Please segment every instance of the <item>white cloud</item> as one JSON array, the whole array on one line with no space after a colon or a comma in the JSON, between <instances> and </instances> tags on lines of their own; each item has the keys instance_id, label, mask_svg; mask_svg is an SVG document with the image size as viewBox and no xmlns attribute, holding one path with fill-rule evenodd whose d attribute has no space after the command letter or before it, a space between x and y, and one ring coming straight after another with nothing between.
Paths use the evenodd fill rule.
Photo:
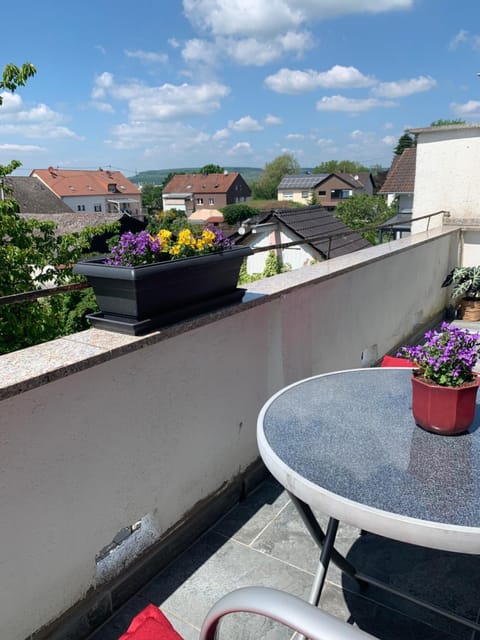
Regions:
<instances>
[{"instance_id":1,"label":"white cloud","mask_svg":"<svg viewBox=\"0 0 480 640\"><path fill-rule=\"evenodd\" d=\"M3 115L7 115L9 112L12 113L18 112L21 108L23 104L22 97L18 94L12 94L8 92L2 92L0 95L0 100L1 106L0 117Z\"/></svg>"},{"instance_id":2,"label":"white cloud","mask_svg":"<svg viewBox=\"0 0 480 640\"><path fill-rule=\"evenodd\" d=\"M113 75L108 72L104 72L101 74L96 76L94 80L94 85L91 94L92 99L96 100L104 98L107 90L113 86Z\"/></svg>"},{"instance_id":3,"label":"white cloud","mask_svg":"<svg viewBox=\"0 0 480 640\"><path fill-rule=\"evenodd\" d=\"M469 117L476 118L480 117L480 101L474 100L470 100L465 103L461 104L455 103L451 103L450 107L454 115L461 117Z\"/></svg>"},{"instance_id":4,"label":"white cloud","mask_svg":"<svg viewBox=\"0 0 480 640\"><path fill-rule=\"evenodd\" d=\"M347 67L339 65L335 65L329 71L319 72L311 69L305 71L282 68L277 73L267 77L264 82L270 89L279 93L286 93L290 94L301 93L312 91L318 88L354 88L370 86L376 82L372 77L366 76L357 69L351 66Z\"/></svg>"},{"instance_id":5,"label":"white cloud","mask_svg":"<svg viewBox=\"0 0 480 640\"><path fill-rule=\"evenodd\" d=\"M168 55L164 53L153 52L149 51L139 50L132 51L130 50L124 50L124 54L128 57L138 59L145 63L153 64L159 63L164 64L168 62Z\"/></svg>"},{"instance_id":6,"label":"white cloud","mask_svg":"<svg viewBox=\"0 0 480 640\"><path fill-rule=\"evenodd\" d=\"M93 101L90 103L90 107L91 106L99 111L107 113L114 113L115 110L114 110L113 106L109 103L101 101Z\"/></svg>"},{"instance_id":7,"label":"white cloud","mask_svg":"<svg viewBox=\"0 0 480 640\"><path fill-rule=\"evenodd\" d=\"M116 100L127 101L129 112L129 121L170 120L191 116L202 116L220 109L221 99L228 95L230 89L226 86L216 82L211 82L203 84L192 84L184 83L180 85L166 84L150 87L135 81L124 84L116 84L112 74L105 73L95 79L92 96L98 99L108 96Z\"/></svg>"},{"instance_id":8,"label":"white cloud","mask_svg":"<svg viewBox=\"0 0 480 640\"><path fill-rule=\"evenodd\" d=\"M94 48L98 50L102 55L106 55L107 52L105 48L101 45L95 45L95 47Z\"/></svg>"},{"instance_id":9,"label":"white cloud","mask_svg":"<svg viewBox=\"0 0 480 640\"><path fill-rule=\"evenodd\" d=\"M332 139L320 138L315 142L321 147L329 147L334 144L334 141Z\"/></svg>"},{"instance_id":10,"label":"white cloud","mask_svg":"<svg viewBox=\"0 0 480 640\"><path fill-rule=\"evenodd\" d=\"M362 131L357 129L358 130L355 130L350 133L350 137L354 139L363 137L363 135L364 135Z\"/></svg>"},{"instance_id":11,"label":"white cloud","mask_svg":"<svg viewBox=\"0 0 480 640\"><path fill-rule=\"evenodd\" d=\"M218 56L223 52L240 64L261 66L271 62L285 55L300 57L304 51L313 45L313 38L310 29L315 22L344 15L363 13L377 13L389 11L409 9L413 6L414 0L272 0L268 2L256 0L183 0L184 15L203 36L214 40ZM185 60L193 61L202 51L198 49L185 54ZM209 56L210 64L213 59Z\"/></svg>"},{"instance_id":12,"label":"white cloud","mask_svg":"<svg viewBox=\"0 0 480 640\"><path fill-rule=\"evenodd\" d=\"M223 128L223 129L218 130L213 134L212 138L215 140L223 140L229 137L230 136L230 132L227 128Z\"/></svg>"},{"instance_id":13,"label":"white cloud","mask_svg":"<svg viewBox=\"0 0 480 640\"><path fill-rule=\"evenodd\" d=\"M186 84L178 85L165 84L159 87L145 88L129 99L130 119L142 121L152 119L164 120L181 118L189 116L200 116L217 111L220 107L220 100L228 94L230 90L225 86L214 82L209 84L197 85Z\"/></svg>"},{"instance_id":14,"label":"white cloud","mask_svg":"<svg viewBox=\"0 0 480 640\"><path fill-rule=\"evenodd\" d=\"M253 151L250 143L246 142L240 142L236 144L227 152L229 154L228 155L251 154Z\"/></svg>"},{"instance_id":15,"label":"white cloud","mask_svg":"<svg viewBox=\"0 0 480 640\"><path fill-rule=\"evenodd\" d=\"M268 115L264 118L264 123L267 125L280 125L283 123L283 119L279 117L270 114L266 114Z\"/></svg>"},{"instance_id":16,"label":"white cloud","mask_svg":"<svg viewBox=\"0 0 480 640\"><path fill-rule=\"evenodd\" d=\"M243 117L236 121L229 121L229 128L233 130L242 132L253 131L259 131L263 129L257 120L248 115L248 116Z\"/></svg>"},{"instance_id":17,"label":"white cloud","mask_svg":"<svg viewBox=\"0 0 480 640\"><path fill-rule=\"evenodd\" d=\"M398 98L430 90L437 85L436 80L429 76L420 76L418 77L400 81L379 83L371 92L380 97L393 98Z\"/></svg>"},{"instance_id":18,"label":"white cloud","mask_svg":"<svg viewBox=\"0 0 480 640\"><path fill-rule=\"evenodd\" d=\"M390 107L395 106L395 103L390 101L382 101L374 98L358 99L353 99L338 95L333 96L323 96L316 104L316 109L319 111L335 111L352 113L353 114L368 111L375 108L382 107Z\"/></svg>"},{"instance_id":19,"label":"white cloud","mask_svg":"<svg viewBox=\"0 0 480 640\"><path fill-rule=\"evenodd\" d=\"M413 6L413 0L271 0L267 3L256 0L183 0L184 13L193 25L206 32L216 35L276 34L308 24L312 21L322 20L338 16L359 13L377 13L394 10L408 9Z\"/></svg>"},{"instance_id":20,"label":"white cloud","mask_svg":"<svg viewBox=\"0 0 480 640\"><path fill-rule=\"evenodd\" d=\"M180 47L180 43L179 42L176 38L172 37L168 39L168 43L171 47L175 49Z\"/></svg>"},{"instance_id":21,"label":"white cloud","mask_svg":"<svg viewBox=\"0 0 480 640\"><path fill-rule=\"evenodd\" d=\"M193 127L180 122L162 122L148 121L140 122L123 123L112 128L113 139L107 140L107 143L117 149L126 149L141 148L149 144L151 149L156 145L164 145L169 148L174 143L177 148L182 147L187 151L196 145L208 142L209 136L203 132L197 130Z\"/></svg>"},{"instance_id":22,"label":"white cloud","mask_svg":"<svg viewBox=\"0 0 480 640\"><path fill-rule=\"evenodd\" d=\"M381 142L388 146L391 146L397 143L398 139L393 136L386 136L381 139Z\"/></svg>"},{"instance_id":23,"label":"white cloud","mask_svg":"<svg viewBox=\"0 0 480 640\"><path fill-rule=\"evenodd\" d=\"M468 31L462 29L453 37L449 44L449 50L452 51L456 50L460 45L465 45L475 51L480 49L480 35L472 34Z\"/></svg>"},{"instance_id":24,"label":"white cloud","mask_svg":"<svg viewBox=\"0 0 480 640\"><path fill-rule=\"evenodd\" d=\"M305 136L302 134L294 133L290 133L292 134L288 134L285 136L287 140L301 140L305 139Z\"/></svg>"},{"instance_id":25,"label":"white cloud","mask_svg":"<svg viewBox=\"0 0 480 640\"><path fill-rule=\"evenodd\" d=\"M41 139L50 138L60 139L62 138L79 140L83 139L67 127L62 124L66 118L62 114L51 109L48 105L40 103L30 108L25 107L19 94L12 95L8 93L2 93L3 104L0 109L0 132L4 135L20 136L26 138L37 138Z\"/></svg>"},{"instance_id":26,"label":"white cloud","mask_svg":"<svg viewBox=\"0 0 480 640\"><path fill-rule=\"evenodd\" d=\"M6 151L14 153L15 152L44 152L48 150L44 147L34 145L10 144L0 144L0 151Z\"/></svg>"},{"instance_id":27,"label":"white cloud","mask_svg":"<svg viewBox=\"0 0 480 640\"><path fill-rule=\"evenodd\" d=\"M213 44L205 40L199 39L192 39L187 41L182 51L182 56L187 63L201 63L211 65L215 64L218 59L219 55L217 47Z\"/></svg>"},{"instance_id":28,"label":"white cloud","mask_svg":"<svg viewBox=\"0 0 480 640\"><path fill-rule=\"evenodd\" d=\"M275 60L286 54L301 56L307 48L312 47L312 40L311 35L307 32L289 32L268 39L251 37L238 39L230 37L217 39L217 45L221 49L236 62L243 65L247 65L262 66Z\"/></svg>"}]
</instances>

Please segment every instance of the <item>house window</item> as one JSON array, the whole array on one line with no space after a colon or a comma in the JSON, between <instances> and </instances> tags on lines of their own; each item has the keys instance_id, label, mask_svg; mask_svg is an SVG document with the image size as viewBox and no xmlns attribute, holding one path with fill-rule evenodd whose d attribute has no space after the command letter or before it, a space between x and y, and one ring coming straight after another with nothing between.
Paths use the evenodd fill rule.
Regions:
<instances>
[{"instance_id":1,"label":"house window","mask_svg":"<svg viewBox=\"0 0 480 640\"><path fill-rule=\"evenodd\" d=\"M94 206L94 212L100 212L102 211L102 207L101 204L97 204L95 205Z\"/></svg>"},{"instance_id":2,"label":"house window","mask_svg":"<svg viewBox=\"0 0 480 640\"><path fill-rule=\"evenodd\" d=\"M209 198L208 200L208 204L211 205L215 204L214 203L214 198Z\"/></svg>"},{"instance_id":3,"label":"house window","mask_svg":"<svg viewBox=\"0 0 480 640\"><path fill-rule=\"evenodd\" d=\"M331 190L331 199L346 199L348 198L352 195L352 191L347 189L335 189Z\"/></svg>"},{"instance_id":4,"label":"house window","mask_svg":"<svg viewBox=\"0 0 480 640\"><path fill-rule=\"evenodd\" d=\"M203 205L204 201L203 198L197 198L196 201L197 204L202 205Z\"/></svg>"},{"instance_id":5,"label":"house window","mask_svg":"<svg viewBox=\"0 0 480 640\"><path fill-rule=\"evenodd\" d=\"M289 191L285 191L287 192L283 192L283 199L287 200L288 199L293 199L293 192Z\"/></svg>"},{"instance_id":6,"label":"house window","mask_svg":"<svg viewBox=\"0 0 480 640\"><path fill-rule=\"evenodd\" d=\"M326 196L326 191L324 190L319 190L318 193L319 196Z\"/></svg>"},{"instance_id":7,"label":"house window","mask_svg":"<svg viewBox=\"0 0 480 640\"><path fill-rule=\"evenodd\" d=\"M303 199L307 199L310 195L310 192L308 191L302 191L302 197Z\"/></svg>"},{"instance_id":8,"label":"house window","mask_svg":"<svg viewBox=\"0 0 480 640\"><path fill-rule=\"evenodd\" d=\"M116 193L117 191L117 187L116 183L109 183L108 186L108 192L111 193Z\"/></svg>"},{"instance_id":9,"label":"house window","mask_svg":"<svg viewBox=\"0 0 480 640\"><path fill-rule=\"evenodd\" d=\"M85 211L85 205L77 205L77 211Z\"/></svg>"}]
</instances>

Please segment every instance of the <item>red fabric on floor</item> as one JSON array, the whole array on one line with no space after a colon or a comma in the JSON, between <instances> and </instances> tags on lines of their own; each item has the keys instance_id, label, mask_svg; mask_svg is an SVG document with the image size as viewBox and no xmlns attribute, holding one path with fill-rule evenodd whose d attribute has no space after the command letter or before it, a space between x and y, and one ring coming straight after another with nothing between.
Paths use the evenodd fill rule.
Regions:
<instances>
[{"instance_id":1,"label":"red fabric on floor","mask_svg":"<svg viewBox=\"0 0 480 640\"><path fill-rule=\"evenodd\" d=\"M179 635L171 624L161 611L153 604L149 604L146 608L141 611L132 621L128 629L118 640L183 640L182 636Z\"/></svg>"},{"instance_id":2,"label":"red fabric on floor","mask_svg":"<svg viewBox=\"0 0 480 640\"><path fill-rule=\"evenodd\" d=\"M381 363L380 367L407 367L411 368L415 366L412 362L404 358L385 355Z\"/></svg>"}]
</instances>

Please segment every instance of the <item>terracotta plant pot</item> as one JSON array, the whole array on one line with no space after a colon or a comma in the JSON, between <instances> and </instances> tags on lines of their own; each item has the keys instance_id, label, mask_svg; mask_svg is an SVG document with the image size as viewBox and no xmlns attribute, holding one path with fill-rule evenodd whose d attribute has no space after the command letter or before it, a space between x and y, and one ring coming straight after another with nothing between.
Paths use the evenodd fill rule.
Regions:
<instances>
[{"instance_id":1,"label":"terracotta plant pot","mask_svg":"<svg viewBox=\"0 0 480 640\"><path fill-rule=\"evenodd\" d=\"M428 431L444 435L453 435L467 431L473 422L475 416L477 391L480 384L480 378L476 374L472 382L459 387L447 387L428 382L412 373L412 411L416 424Z\"/></svg>"}]
</instances>

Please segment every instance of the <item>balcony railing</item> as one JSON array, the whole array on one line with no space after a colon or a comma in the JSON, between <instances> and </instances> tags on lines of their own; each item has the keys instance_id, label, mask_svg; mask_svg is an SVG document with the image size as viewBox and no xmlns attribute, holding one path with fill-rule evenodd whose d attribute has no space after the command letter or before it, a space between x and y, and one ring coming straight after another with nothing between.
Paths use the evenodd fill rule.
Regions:
<instances>
[{"instance_id":1,"label":"balcony railing","mask_svg":"<svg viewBox=\"0 0 480 640\"><path fill-rule=\"evenodd\" d=\"M255 431L258 411L268 397L284 385L316 373L374 365L382 356L439 319L448 303L448 292L440 286L445 274L455 265L460 252L461 230L440 228L253 283L243 303L138 338L93 329L0 357L0 509L1 568L0 637L15 640L46 637L56 619L92 606L99 621L129 595L121 577L141 562L143 580L209 524L211 517L236 500L259 467Z\"/></svg>"}]
</instances>

